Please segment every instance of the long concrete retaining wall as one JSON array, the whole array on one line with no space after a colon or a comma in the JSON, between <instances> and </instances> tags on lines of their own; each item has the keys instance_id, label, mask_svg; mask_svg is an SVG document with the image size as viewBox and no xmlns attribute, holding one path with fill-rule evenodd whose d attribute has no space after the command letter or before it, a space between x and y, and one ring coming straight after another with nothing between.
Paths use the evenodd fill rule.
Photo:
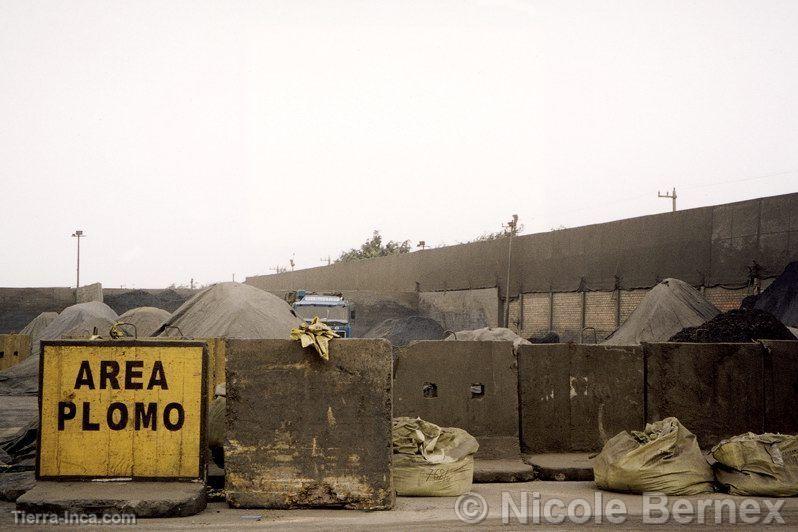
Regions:
<instances>
[{"instance_id":1,"label":"long concrete retaining wall","mask_svg":"<svg viewBox=\"0 0 798 532\"><path fill-rule=\"evenodd\" d=\"M765 341L753 344L648 344L632 347L612 347L566 344L522 346L518 353L521 432L521 446L525 453L599 451L606 439L623 430L640 430L644 424L671 416L677 417L697 438L701 447L709 447L728 437L745 432L798 433L798 410L794 406L798 398L798 341Z\"/></svg>"},{"instance_id":2,"label":"long concrete retaining wall","mask_svg":"<svg viewBox=\"0 0 798 532\"><path fill-rule=\"evenodd\" d=\"M798 260L798 193L673 212L518 237L514 239L511 262L510 297L523 293L570 292L582 289L604 291L651 287L664 277L676 277L695 286L746 285L754 260L761 268L761 278L777 276L791 260ZM443 291L497 287L504 298L507 267L508 238L454 246L270 275L249 277L246 282L270 291L302 288L312 290Z\"/></svg>"},{"instance_id":3,"label":"long concrete retaining wall","mask_svg":"<svg viewBox=\"0 0 798 532\"><path fill-rule=\"evenodd\" d=\"M642 427L645 418L644 407L644 365L641 349L634 347L609 347L593 345L551 344L545 345L522 346L518 352L519 375L519 392L521 404L521 445L527 452L550 452L593 451L610 437L625 429Z\"/></svg>"}]
</instances>

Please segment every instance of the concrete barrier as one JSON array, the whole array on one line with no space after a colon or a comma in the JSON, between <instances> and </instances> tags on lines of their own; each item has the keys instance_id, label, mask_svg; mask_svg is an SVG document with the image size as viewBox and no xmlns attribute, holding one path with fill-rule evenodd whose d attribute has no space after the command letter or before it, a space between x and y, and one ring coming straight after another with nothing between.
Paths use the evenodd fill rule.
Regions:
<instances>
[{"instance_id":1,"label":"concrete barrier","mask_svg":"<svg viewBox=\"0 0 798 532\"><path fill-rule=\"evenodd\" d=\"M764 357L765 379L765 430L769 432L779 432L789 434L798 434L798 409L795 404L798 397L798 341L776 341L766 340L761 342L765 350Z\"/></svg>"},{"instance_id":2,"label":"concrete barrier","mask_svg":"<svg viewBox=\"0 0 798 532\"><path fill-rule=\"evenodd\" d=\"M518 376L516 362L511 342L467 341L419 341L397 350L394 389L394 416L419 417L442 426L460 427L476 437L480 445L477 458L506 458L520 455L518 432Z\"/></svg>"},{"instance_id":3,"label":"concrete barrier","mask_svg":"<svg viewBox=\"0 0 798 532\"><path fill-rule=\"evenodd\" d=\"M385 340L346 339L330 342L330 361L323 361L313 349L302 349L298 342L286 340L227 340L227 436L225 444L226 491L229 503L235 507L291 508L296 507L341 507L357 509L387 509L393 507L394 497L390 468L392 456L391 389L392 354L390 344Z\"/></svg>"},{"instance_id":4,"label":"concrete barrier","mask_svg":"<svg viewBox=\"0 0 798 532\"><path fill-rule=\"evenodd\" d=\"M765 408L764 399L763 347L757 343L733 344L660 343L644 345L647 367L647 421L655 421L671 416L677 417L685 427L695 434L702 448L710 447L725 438L750 431L763 433Z\"/></svg>"},{"instance_id":5,"label":"concrete barrier","mask_svg":"<svg viewBox=\"0 0 798 532\"><path fill-rule=\"evenodd\" d=\"M521 346L518 353L521 439L522 450L528 453L598 451L608 438L623 430L640 429L644 421L643 388L643 350L636 346L612 346L565 344Z\"/></svg>"},{"instance_id":6,"label":"concrete barrier","mask_svg":"<svg viewBox=\"0 0 798 532\"><path fill-rule=\"evenodd\" d=\"M0 334L0 371L7 369L17 364L29 356L31 348L30 343L30 338L28 335L10 334Z\"/></svg>"}]
</instances>

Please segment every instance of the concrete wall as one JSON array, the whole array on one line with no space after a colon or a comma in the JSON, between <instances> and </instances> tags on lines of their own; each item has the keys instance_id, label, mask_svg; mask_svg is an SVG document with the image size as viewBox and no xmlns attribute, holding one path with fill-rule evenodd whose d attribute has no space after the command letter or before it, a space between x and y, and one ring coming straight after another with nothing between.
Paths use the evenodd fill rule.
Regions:
<instances>
[{"instance_id":1,"label":"concrete wall","mask_svg":"<svg viewBox=\"0 0 798 532\"><path fill-rule=\"evenodd\" d=\"M496 328L499 324L499 307L498 292L496 288L475 290L463 290L439 292L422 292L418 294L418 307L421 314L434 319L440 323L445 330L456 331L475 329L490 326Z\"/></svg>"},{"instance_id":2,"label":"concrete wall","mask_svg":"<svg viewBox=\"0 0 798 532\"><path fill-rule=\"evenodd\" d=\"M523 451L532 453L590 451L600 449L604 441L623 430L642 428L645 419L643 393L643 356L641 348L567 344L521 346L518 353L521 439Z\"/></svg>"},{"instance_id":3,"label":"concrete wall","mask_svg":"<svg viewBox=\"0 0 798 532\"><path fill-rule=\"evenodd\" d=\"M519 456L518 418L518 370L511 342L455 341L421 341L397 350L394 387L394 416L419 417L442 426L460 427L476 437L480 445L477 456L483 458ZM473 395L471 388L475 385L484 385L483 395ZM435 394L430 392L430 386L434 386Z\"/></svg>"},{"instance_id":4,"label":"concrete wall","mask_svg":"<svg viewBox=\"0 0 798 532\"><path fill-rule=\"evenodd\" d=\"M392 457L391 382L392 357L390 344L384 340L346 339L330 343L330 361L323 361L313 349L302 349L298 342L287 340L227 340L227 436L225 445L226 492L232 507L288 508L297 507L342 507L358 509L387 509L393 506L394 496L390 468Z\"/></svg>"},{"instance_id":5,"label":"concrete wall","mask_svg":"<svg viewBox=\"0 0 798 532\"><path fill-rule=\"evenodd\" d=\"M559 452L598 451L608 438L623 430L640 430L645 423L675 416L694 434L703 448L708 448L725 438L750 431L792 433L798 432L798 411L793 407L798 398L798 341L764 341L750 344L694 344L670 343L625 347L561 344L522 346L518 353L521 432L521 447L526 452Z\"/></svg>"},{"instance_id":6,"label":"concrete wall","mask_svg":"<svg viewBox=\"0 0 798 532\"><path fill-rule=\"evenodd\" d=\"M743 285L748 281L748 269L754 260L762 267L764 279L778 275L790 260L798 260L798 193L654 215L588 226L517 237L513 245L510 296L532 292L572 292L582 287L589 290L611 291L617 287L624 289L648 288L664 277L675 277L696 286ZM502 298L507 267L507 238L493 241L473 243L271 275L249 277L246 282L268 290L303 289L316 290L441 291L498 287Z\"/></svg>"},{"instance_id":7,"label":"concrete wall","mask_svg":"<svg viewBox=\"0 0 798 532\"><path fill-rule=\"evenodd\" d=\"M76 303L95 302L93 301L103 302L103 289L101 283L94 283L92 284L78 287L76 291Z\"/></svg>"},{"instance_id":8,"label":"concrete wall","mask_svg":"<svg viewBox=\"0 0 798 532\"><path fill-rule=\"evenodd\" d=\"M51 287L49 288L0 288L0 333L18 332L25 327L28 323L42 312L49 311L59 312L68 306L75 304L75 290L67 287Z\"/></svg>"}]
</instances>

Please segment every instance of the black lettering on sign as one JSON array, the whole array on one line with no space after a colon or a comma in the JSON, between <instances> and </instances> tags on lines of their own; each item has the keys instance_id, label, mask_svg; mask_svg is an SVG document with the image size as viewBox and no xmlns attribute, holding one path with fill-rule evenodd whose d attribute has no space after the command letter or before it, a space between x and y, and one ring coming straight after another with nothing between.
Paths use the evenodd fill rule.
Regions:
<instances>
[{"instance_id":1,"label":"black lettering on sign","mask_svg":"<svg viewBox=\"0 0 798 532\"><path fill-rule=\"evenodd\" d=\"M163 422L167 430L174 431L181 430L179 429L183 426L185 415L183 407L180 403L173 402L166 405L163 414ZM170 416L172 410L177 411L177 422L172 423Z\"/></svg>"},{"instance_id":2,"label":"black lettering on sign","mask_svg":"<svg viewBox=\"0 0 798 532\"><path fill-rule=\"evenodd\" d=\"M141 379L143 375L143 371L140 369L144 367L144 362L140 360L129 360L125 362L125 389L138 390L143 388L143 382L134 382L134 379Z\"/></svg>"},{"instance_id":3,"label":"black lettering on sign","mask_svg":"<svg viewBox=\"0 0 798 532\"><path fill-rule=\"evenodd\" d=\"M144 403L140 402L136 402L134 406L134 429L139 431L141 427L147 428L151 424L151 428L154 432L157 428L157 403L151 402L146 405L146 412Z\"/></svg>"},{"instance_id":4,"label":"black lettering on sign","mask_svg":"<svg viewBox=\"0 0 798 532\"><path fill-rule=\"evenodd\" d=\"M120 369L118 361L100 361L100 389L106 389L108 381L111 384L111 388L117 390L120 388L118 380L118 376Z\"/></svg>"},{"instance_id":5,"label":"black lettering on sign","mask_svg":"<svg viewBox=\"0 0 798 532\"><path fill-rule=\"evenodd\" d=\"M107 414L107 423L110 429L116 431L124 429L126 427L128 419L128 410L126 404L119 402L110 403ZM119 411L119 421L114 421L114 412Z\"/></svg>"},{"instance_id":6,"label":"black lettering on sign","mask_svg":"<svg viewBox=\"0 0 798 532\"><path fill-rule=\"evenodd\" d=\"M73 402L69 401L60 401L58 404L58 431L64 431L65 421L74 419L76 412L76 406Z\"/></svg>"},{"instance_id":7,"label":"black lettering on sign","mask_svg":"<svg viewBox=\"0 0 798 532\"><path fill-rule=\"evenodd\" d=\"M95 388L93 377L89 363L87 360L81 361L81 364L77 376L74 388L79 389L85 385L91 390Z\"/></svg>"},{"instance_id":8,"label":"black lettering on sign","mask_svg":"<svg viewBox=\"0 0 798 532\"><path fill-rule=\"evenodd\" d=\"M82 407L82 430L87 431L99 431L99 423L92 423L90 420L90 406L91 406L89 402L83 402Z\"/></svg>"},{"instance_id":9,"label":"black lettering on sign","mask_svg":"<svg viewBox=\"0 0 798 532\"><path fill-rule=\"evenodd\" d=\"M168 386L166 381L165 372L161 361L156 361L154 364L150 379L146 389L151 390L155 385L160 386L162 389L167 390Z\"/></svg>"}]
</instances>

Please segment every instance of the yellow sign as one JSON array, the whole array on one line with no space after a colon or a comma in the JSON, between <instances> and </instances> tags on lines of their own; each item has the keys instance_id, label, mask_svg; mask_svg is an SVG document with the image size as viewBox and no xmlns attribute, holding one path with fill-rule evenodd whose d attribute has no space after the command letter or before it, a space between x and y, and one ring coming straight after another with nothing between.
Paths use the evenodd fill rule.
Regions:
<instances>
[{"instance_id":1,"label":"yellow sign","mask_svg":"<svg viewBox=\"0 0 798 532\"><path fill-rule=\"evenodd\" d=\"M186 479L204 477L207 347L203 342L143 341L42 341L40 377L40 435L37 471L38 478L80 478L125 477L145 479Z\"/></svg>"}]
</instances>

